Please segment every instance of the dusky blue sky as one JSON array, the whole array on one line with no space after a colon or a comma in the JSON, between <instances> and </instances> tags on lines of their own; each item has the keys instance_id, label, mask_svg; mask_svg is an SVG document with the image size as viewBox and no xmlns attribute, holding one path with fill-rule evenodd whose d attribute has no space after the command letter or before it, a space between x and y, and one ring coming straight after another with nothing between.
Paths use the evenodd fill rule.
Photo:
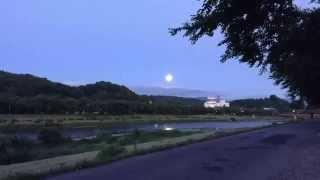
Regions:
<instances>
[{"instance_id":1,"label":"dusky blue sky","mask_svg":"<svg viewBox=\"0 0 320 180\"><path fill-rule=\"evenodd\" d=\"M190 16L200 5L199 1L193 0L148 0L126 1L86 0L7 0L0 2L0 69L17 73L30 73L56 81L72 84L90 83L102 80L132 86L153 86L181 88L220 92L226 95L235 97L262 96L272 94L284 95L285 91L273 85L273 81L269 79L267 74L260 76L257 70L248 68L245 64L239 64L235 61L223 64L219 63L219 57L223 54L224 48L216 45L221 39L221 35L200 40L196 45L191 45L189 41L181 36L171 37L168 32L168 28L175 27L188 20ZM172 84L164 84L164 75L170 72L175 76ZM308 2L304 0L298 0L299 5L308 6Z\"/></svg>"}]
</instances>

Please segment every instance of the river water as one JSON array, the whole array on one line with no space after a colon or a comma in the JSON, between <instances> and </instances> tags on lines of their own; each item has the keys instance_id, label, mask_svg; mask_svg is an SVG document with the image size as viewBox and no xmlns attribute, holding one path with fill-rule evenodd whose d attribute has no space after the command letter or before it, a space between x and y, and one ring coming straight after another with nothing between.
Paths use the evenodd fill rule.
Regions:
<instances>
[{"instance_id":1,"label":"river water","mask_svg":"<svg viewBox=\"0 0 320 180\"><path fill-rule=\"evenodd\" d=\"M154 131L164 129L174 129L184 131L207 130L214 130L218 131L226 129L245 128L250 128L267 126L272 124L272 121L241 121L237 122L194 122L172 123L155 124L153 123L146 124L124 125L119 125L105 128L95 127L71 128L63 128L59 130L65 137L69 137L74 140L88 139L93 138L102 133L110 133L114 134L123 133L128 133L136 129L147 131ZM9 135L15 135L19 138L31 140L36 142L38 135L38 130L25 130L19 130L16 132L10 132ZM0 132L0 134L5 134L3 133Z\"/></svg>"}]
</instances>

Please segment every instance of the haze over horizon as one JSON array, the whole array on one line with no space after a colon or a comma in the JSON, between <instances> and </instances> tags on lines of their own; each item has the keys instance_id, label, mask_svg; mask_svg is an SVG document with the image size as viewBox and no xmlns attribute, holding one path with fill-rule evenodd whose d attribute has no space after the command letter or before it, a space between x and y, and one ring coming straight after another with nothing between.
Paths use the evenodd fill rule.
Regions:
<instances>
[{"instance_id":1,"label":"haze over horizon","mask_svg":"<svg viewBox=\"0 0 320 180\"><path fill-rule=\"evenodd\" d=\"M180 1L163 0L159 1L142 0L138 2L126 2L125 6L120 1L108 2L100 0L93 1L87 0L79 1L75 0L65 1L60 0L52 1L41 1L31 0L27 1L10 0L1 3L0 10L0 60L0 70L16 73L28 73L47 78L51 80L73 85L91 83L98 81L107 81L132 87L154 87L180 89L194 89L206 92L218 92L230 97L256 97L274 94L284 97L286 92L279 87L274 85L272 80L268 79L268 74L260 76L259 72L235 61L223 64L219 63L219 57L223 54L224 48L216 45L223 38L219 34L213 38L206 38L195 45L191 45L189 41L181 36L171 37L168 32L168 28L175 27L188 20L190 16L201 4L196 0L185 1L182 7ZM164 78L167 73L172 73L174 80L170 83L165 83ZM299 5L307 7L306 1L300 0Z\"/></svg>"}]
</instances>

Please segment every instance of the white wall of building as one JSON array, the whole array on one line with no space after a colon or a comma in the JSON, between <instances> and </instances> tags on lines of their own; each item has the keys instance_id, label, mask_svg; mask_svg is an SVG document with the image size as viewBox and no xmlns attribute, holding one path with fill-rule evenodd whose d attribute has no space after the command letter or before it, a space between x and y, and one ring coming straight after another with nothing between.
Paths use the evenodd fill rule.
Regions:
<instances>
[{"instance_id":1,"label":"white wall of building","mask_svg":"<svg viewBox=\"0 0 320 180\"><path fill-rule=\"evenodd\" d=\"M217 108L230 107L230 103L229 103L225 100L223 100L215 98L208 98L208 102L207 100L204 104L205 109L206 108Z\"/></svg>"}]
</instances>

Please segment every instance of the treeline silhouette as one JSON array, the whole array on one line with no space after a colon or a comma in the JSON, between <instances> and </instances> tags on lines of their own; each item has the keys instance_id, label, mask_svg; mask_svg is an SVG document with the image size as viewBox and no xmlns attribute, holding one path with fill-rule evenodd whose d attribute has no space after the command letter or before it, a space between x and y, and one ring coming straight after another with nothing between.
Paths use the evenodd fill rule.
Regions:
<instances>
[{"instance_id":1,"label":"treeline silhouette","mask_svg":"<svg viewBox=\"0 0 320 180\"><path fill-rule=\"evenodd\" d=\"M109 82L98 82L94 84L90 84L81 86L70 86L50 81L45 78L41 78L28 74L15 74L2 71L0 73L0 113L5 114L63 114L68 113L72 114L77 113L88 113L111 114L113 115L138 113L147 114L183 114L204 113L205 109L202 106L202 101L193 99L174 97L148 96L139 96L124 86L120 86Z\"/></svg>"},{"instance_id":2,"label":"treeline silhouette","mask_svg":"<svg viewBox=\"0 0 320 180\"><path fill-rule=\"evenodd\" d=\"M251 109L256 109L273 108L281 112L285 112L290 111L291 107L291 105L289 102L274 95L271 95L271 96L267 98L247 99L235 100L231 102L231 106L235 107Z\"/></svg>"},{"instance_id":3,"label":"treeline silhouette","mask_svg":"<svg viewBox=\"0 0 320 180\"><path fill-rule=\"evenodd\" d=\"M88 113L113 115L132 114L201 114L211 113L220 114L240 113L240 107L250 108L255 107L272 106L273 103L276 104L275 108L283 106L287 106L283 101L276 97L272 97L270 103L263 99L268 102L261 105L260 101L253 103L250 101L234 101L235 108L207 109L203 107L203 101L199 99L161 96L139 96L124 86L113 84L109 82L96 82L98 83L79 86L70 86L50 81L45 78L41 78L27 74L16 74L0 71L0 114L84 114Z\"/></svg>"}]
</instances>

